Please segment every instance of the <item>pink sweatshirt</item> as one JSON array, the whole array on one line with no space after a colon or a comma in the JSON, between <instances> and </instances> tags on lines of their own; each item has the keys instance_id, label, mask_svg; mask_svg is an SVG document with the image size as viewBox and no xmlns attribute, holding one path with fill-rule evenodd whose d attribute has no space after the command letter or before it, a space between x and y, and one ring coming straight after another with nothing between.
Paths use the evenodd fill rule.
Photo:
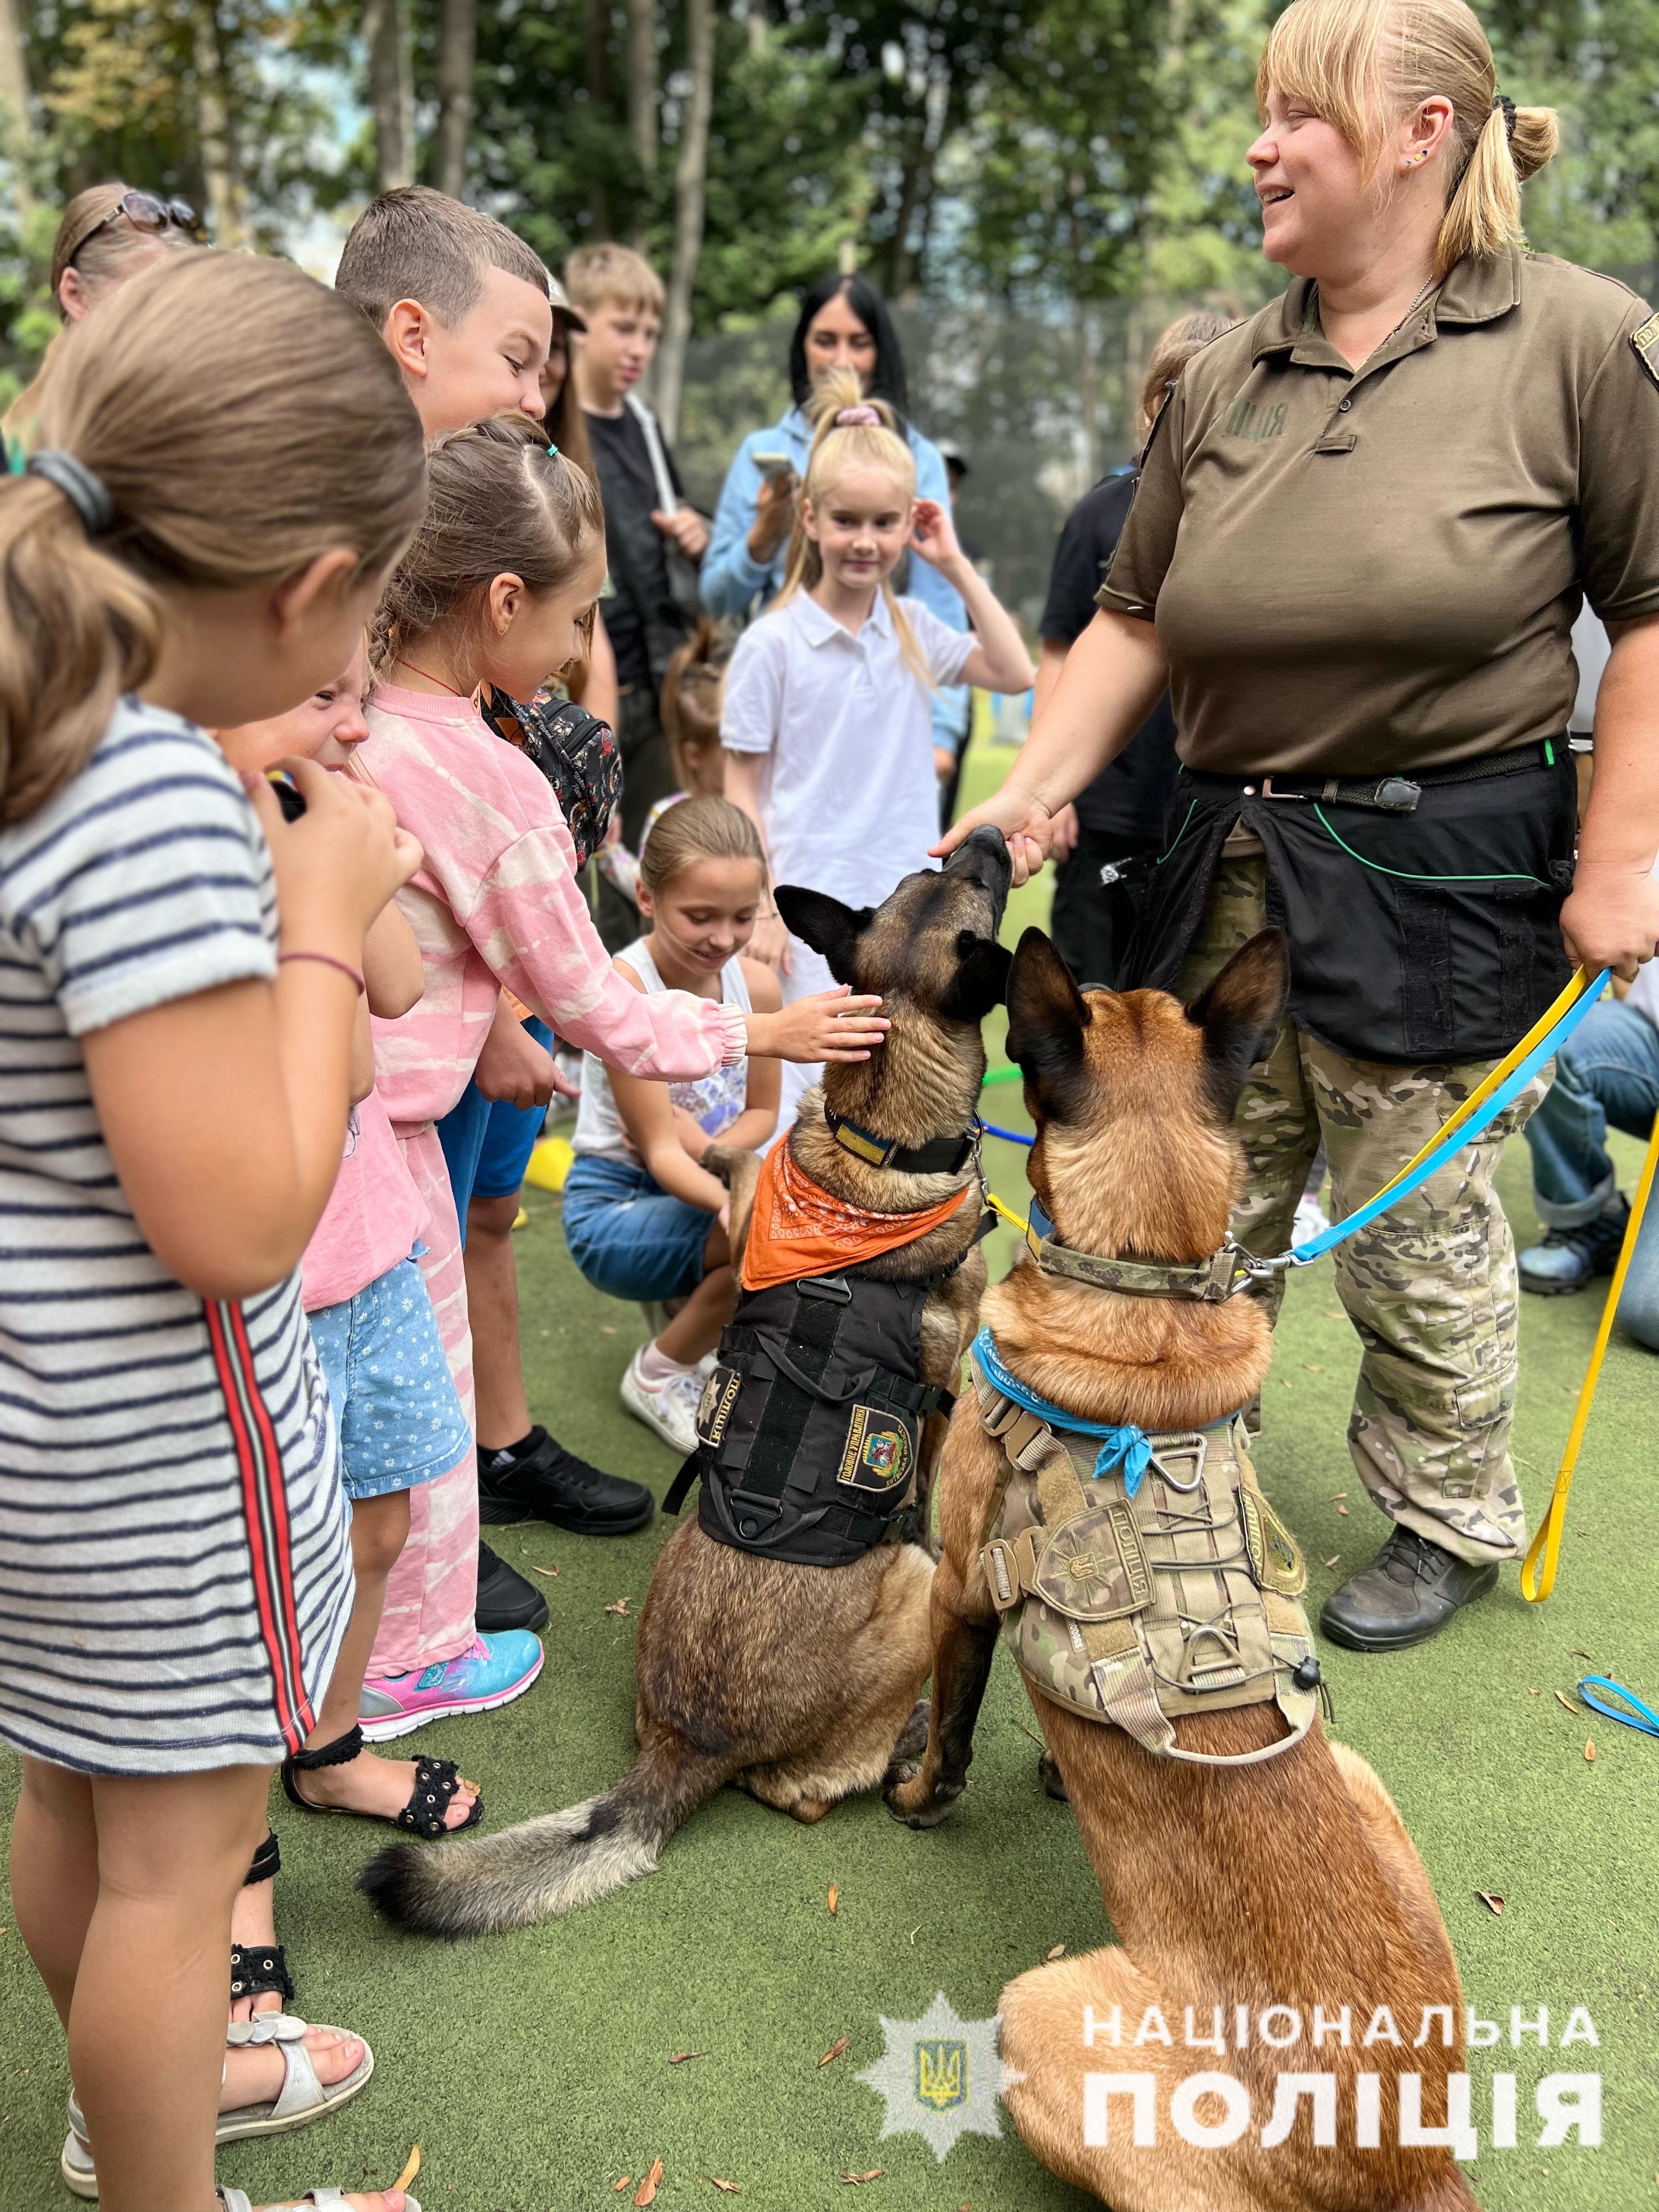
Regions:
<instances>
[{"instance_id":1,"label":"pink sweatshirt","mask_svg":"<svg viewBox=\"0 0 1659 2212\"><path fill-rule=\"evenodd\" d=\"M380 687L367 708L370 734L356 757L392 802L399 824L422 842L426 861L398 900L416 935L425 969L425 996L406 1017L374 1023L378 1091L400 1131L442 1117L459 1101L489 1032L501 983L566 1039L627 1073L665 1080L695 1079L744 1057L747 1036L738 1009L678 991L647 996L630 988L612 968L577 884L574 849L550 787L532 762L485 726L468 700Z\"/></svg>"}]
</instances>

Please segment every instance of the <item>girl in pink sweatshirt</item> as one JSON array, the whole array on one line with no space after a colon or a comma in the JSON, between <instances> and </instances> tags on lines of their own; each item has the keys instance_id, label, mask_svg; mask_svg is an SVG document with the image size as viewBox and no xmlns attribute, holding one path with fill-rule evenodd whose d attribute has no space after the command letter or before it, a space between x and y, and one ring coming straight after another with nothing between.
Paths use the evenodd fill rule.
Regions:
<instances>
[{"instance_id":1,"label":"girl in pink sweatshirt","mask_svg":"<svg viewBox=\"0 0 1659 2212\"><path fill-rule=\"evenodd\" d=\"M426 989L411 1014L374 1024L378 1085L432 1221L423 1268L456 1384L471 1416L471 1356L459 1231L434 1123L458 1103L489 1033L502 986L569 1042L629 1074L664 1081L697 1079L751 1053L800 1061L866 1059L885 1034L876 1000L830 991L775 1013L754 1013L678 991L646 996L629 988L611 966L576 881L574 845L548 783L532 763L482 722L472 696L486 682L521 700L580 652L605 571L602 510L590 479L544 443L524 417L497 417L433 442L428 517L389 586L375 621L376 685L359 762L425 850L424 866L398 897L421 949ZM374 1739L477 1704L467 1679L478 1551L476 1463L473 1460L411 1495L410 1535L391 1579L365 1696L365 1733Z\"/></svg>"}]
</instances>

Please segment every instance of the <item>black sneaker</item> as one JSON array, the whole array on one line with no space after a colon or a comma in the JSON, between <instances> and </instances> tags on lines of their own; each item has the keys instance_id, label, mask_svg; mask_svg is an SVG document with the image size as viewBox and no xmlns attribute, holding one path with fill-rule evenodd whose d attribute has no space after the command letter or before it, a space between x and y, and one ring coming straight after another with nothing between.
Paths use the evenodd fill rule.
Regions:
<instances>
[{"instance_id":1,"label":"black sneaker","mask_svg":"<svg viewBox=\"0 0 1659 2212\"><path fill-rule=\"evenodd\" d=\"M1578 1291L1596 1278L1613 1275L1629 1221L1630 1207L1622 1193L1614 1189L1603 1212L1589 1221L1571 1227L1550 1229L1540 1243L1520 1253L1518 1265L1522 1289L1540 1295L1560 1295Z\"/></svg>"},{"instance_id":2,"label":"black sneaker","mask_svg":"<svg viewBox=\"0 0 1659 2212\"><path fill-rule=\"evenodd\" d=\"M597 1535L618 1535L634 1532L647 1524L655 1511L654 1500L644 1485L609 1475L568 1452L538 1425L521 1448L478 1453L479 1518L487 1524L504 1525L537 1517L570 1532Z\"/></svg>"},{"instance_id":3,"label":"black sneaker","mask_svg":"<svg viewBox=\"0 0 1659 2212\"><path fill-rule=\"evenodd\" d=\"M1479 1565L1466 1562L1413 1531L1398 1525L1376 1558L1333 1592L1321 1610L1320 1628L1330 1640L1347 1649L1367 1652L1403 1650L1428 1640L1440 1631L1461 1607L1491 1592L1499 1579L1498 1565Z\"/></svg>"},{"instance_id":4,"label":"black sneaker","mask_svg":"<svg viewBox=\"0 0 1659 2212\"><path fill-rule=\"evenodd\" d=\"M544 1594L481 1541L478 1547L477 1590L475 1606L476 1627L483 1635L510 1630L536 1630L549 1620L549 1610Z\"/></svg>"}]
</instances>

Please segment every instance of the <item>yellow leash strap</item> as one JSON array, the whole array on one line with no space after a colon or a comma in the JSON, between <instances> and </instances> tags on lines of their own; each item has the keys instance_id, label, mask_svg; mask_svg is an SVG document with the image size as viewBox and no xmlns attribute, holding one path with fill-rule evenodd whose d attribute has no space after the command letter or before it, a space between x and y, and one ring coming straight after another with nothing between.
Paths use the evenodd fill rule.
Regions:
<instances>
[{"instance_id":1,"label":"yellow leash strap","mask_svg":"<svg viewBox=\"0 0 1659 2212\"><path fill-rule=\"evenodd\" d=\"M1521 1580L1523 1596L1531 1603L1548 1599L1553 1586L1565 1510L1579 1451L1620 1297L1659 1161L1659 1117L1656 1119L1615 1271L1610 1286L1549 1505L1525 1557Z\"/></svg>"},{"instance_id":2,"label":"yellow leash strap","mask_svg":"<svg viewBox=\"0 0 1659 2212\"><path fill-rule=\"evenodd\" d=\"M1562 1017L1577 1002L1591 981L1581 966L1559 996L1530 1030L1457 1108L1431 1138L1383 1188L1387 1192L1405 1180L1438 1145L1474 1116Z\"/></svg>"},{"instance_id":3,"label":"yellow leash strap","mask_svg":"<svg viewBox=\"0 0 1659 2212\"><path fill-rule=\"evenodd\" d=\"M1028 1218L1022 1218L989 1190L988 1186L984 1191L985 1201L993 1211L1018 1232L1034 1255L1039 1250L1039 1241L1033 1236Z\"/></svg>"}]
</instances>

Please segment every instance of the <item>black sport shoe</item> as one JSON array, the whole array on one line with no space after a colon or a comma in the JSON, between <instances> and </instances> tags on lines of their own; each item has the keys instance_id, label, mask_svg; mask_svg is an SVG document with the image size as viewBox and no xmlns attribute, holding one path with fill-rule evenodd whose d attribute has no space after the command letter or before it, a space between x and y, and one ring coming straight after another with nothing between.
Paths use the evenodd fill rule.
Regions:
<instances>
[{"instance_id":1,"label":"black sport shoe","mask_svg":"<svg viewBox=\"0 0 1659 2212\"><path fill-rule=\"evenodd\" d=\"M481 1541L478 1547L477 1590L475 1606L475 1623L479 1633L488 1634L509 1630L536 1630L548 1620L549 1610L544 1594Z\"/></svg>"},{"instance_id":2,"label":"black sport shoe","mask_svg":"<svg viewBox=\"0 0 1659 2212\"><path fill-rule=\"evenodd\" d=\"M1334 1644L1359 1651L1396 1650L1420 1644L1437 1634L1461 1607L1488 1593L1498 1582L1498 1565L1478 1565L1467 1563L1411 1529L1398 1525L1376 1559L1333 1592L1321 1610L1320 1628Z\"/></svg>"},{"instance_id":3,"label":"black sport shoe","mask_svg":"<svg viewBox=\"0 0 1659 2212\"><path fill-rule=\"evenodd\" d=\"M1622 1193L1614 1189L1603 1212L1589 1221L1568 1228L1550 1228L1541 1243L1520 1253L1518 1263L1520 1281L1524 1291L1540 1295L1561 1295L1577 1291L1599 1277L1611 1276L1616 1266L1629 1219L1630 1207Z\"/></svg>"},{"instance_id":4,"label":"black sport shoe","mask_svg":"<svg viewBox=\"0 0 1659 2212\"><path fill-rule=\"evenodd\" d=\"M570 1532L597 1535L621 1535L643 1528L655 1513L654 1499L644 1485L608 1475L568 1451L539 1426L532 1429L525 1448L478 1453L479 1507L481 1522L501 1526L537 1517Z\"/></svg>"}]
</instances>

